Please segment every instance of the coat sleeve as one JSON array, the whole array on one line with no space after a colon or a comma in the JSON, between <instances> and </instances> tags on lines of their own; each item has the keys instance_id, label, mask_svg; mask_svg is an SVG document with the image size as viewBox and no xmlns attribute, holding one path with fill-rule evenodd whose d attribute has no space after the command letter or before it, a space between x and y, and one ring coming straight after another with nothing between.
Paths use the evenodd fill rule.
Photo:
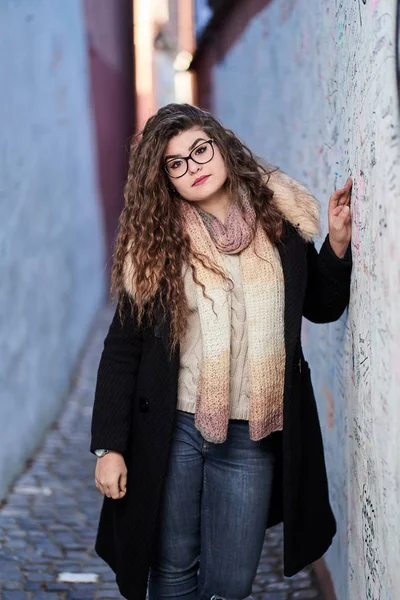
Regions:
<instances>
[{"instance_id":1,"label":"coat sleeve","mask_svg":"<svg viewBox=\"0 0 400 600\"><path fill-rule=\"evenodd\" d=\"M127 448L130 428L131 405L133 397L142 348L142 333L133 315L128 298L123 298L123 313L124 317L122 323L117 308L105 340L98 370L91 426L91 439L90 450L92 453L96 449L103 448L123 453Z\"/></svg>"},{"instance_id":2,"label":"coat sleeve","mask_svg":"<svg viewBox=\"0 0 400 600\"><path fill-rule=\"evenodd\" d=\"M307 254L308 277L303 310L303 316L315 323L326 323L335 321L342 315L349 302L350 292L350 283L352 266L351 245L350 243L344 258L338 258L331 247L327 236L318 254L313 243L308 243Z\"/></svg>"}]
</instances>

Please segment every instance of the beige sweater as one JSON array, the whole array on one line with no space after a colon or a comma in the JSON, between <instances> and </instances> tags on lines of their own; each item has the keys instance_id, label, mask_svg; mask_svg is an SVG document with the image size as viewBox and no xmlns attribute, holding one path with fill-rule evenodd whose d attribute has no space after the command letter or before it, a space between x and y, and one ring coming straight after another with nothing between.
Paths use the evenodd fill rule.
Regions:
<instances>
[{"instance_id":1,"label":"beige sweater","mask_svg":"<svg viewBox=\"0 0 400 600\"><path fill-rule=\"evenodd\" d=\"M221 254L225 263L228 273L235 285L228 295L231 313L231 357L230 380L230 419L249 419L249 385L247 369L247 330L245 305L241 280L239 255L231 255ZM197 384L200 371L200 365L202 350L201 328L196 296L196 285L193 279L192 271L189 267L185 272L184 279L185 291L187 296L189 309L189 317L186 338L180 345L180 367L178 387L178 409L186 412L195 413Z\"/></svg>"}]
</instances>

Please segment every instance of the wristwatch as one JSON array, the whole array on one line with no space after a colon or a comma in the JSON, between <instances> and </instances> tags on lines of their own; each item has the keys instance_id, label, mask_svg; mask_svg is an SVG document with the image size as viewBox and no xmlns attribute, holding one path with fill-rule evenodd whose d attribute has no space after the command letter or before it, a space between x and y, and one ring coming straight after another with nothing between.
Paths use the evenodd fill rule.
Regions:
<instances>
[{"instance_id":1,"label":"wristwatch","mask_svg":"<svg viewBox=\"0 0 400 600\"><path fill-rule=\"evenodd\" d=\"M95 455L99 458L103 457L105 454L109 453L109 450L105 449L97 449L95 450L94 451Z\"/></svg>"}]
</instances>

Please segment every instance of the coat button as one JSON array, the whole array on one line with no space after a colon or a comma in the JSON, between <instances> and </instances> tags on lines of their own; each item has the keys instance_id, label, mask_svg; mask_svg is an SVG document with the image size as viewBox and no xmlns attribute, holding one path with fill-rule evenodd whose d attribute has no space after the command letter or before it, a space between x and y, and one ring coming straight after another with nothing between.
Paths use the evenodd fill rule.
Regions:
<instances>
[{"instance_id":1,"label":"coat button","mask_svg":"<svg viewBox=\"0 0 400 600\"><path fill-rule=\"evenodd\" d=\"M139 406L140 412L145 413L147 413L149 410L149 402L147 398L140 398L139 402Z\"/></svg>"}]
</instances>

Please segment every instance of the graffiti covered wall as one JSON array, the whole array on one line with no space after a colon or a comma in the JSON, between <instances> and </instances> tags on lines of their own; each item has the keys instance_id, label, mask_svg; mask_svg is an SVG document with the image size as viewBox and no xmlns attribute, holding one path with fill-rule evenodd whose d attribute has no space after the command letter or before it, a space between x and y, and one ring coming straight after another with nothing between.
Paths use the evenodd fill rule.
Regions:
<instances>
[{"instance_id":1,"label":"graffiti covered wall","mask_svg":"<svg viewBox=\"0 0 400 600\"><path fill-rule=\"evenodd\" d=\"M354 259L351 302L348 312L336 323L328 325L304 324L303 346L311 367L324 437L329 474L331 499L338 522L338 533L326 557L339 600L398 600L400 587L400 559L398 531L400 496L400 456L398 442L400 431L400 312L398 308L400 285L400 169L399 102L396 79L396 1L392 0L324 0L314 3L304 0L274 0L257 15L213 71L214 113L238 134L254 151L307 185L322 203L322 227L327 230L327 203L331 193L343 185L349 175L353 177L353 232L352 247Z\"/></svg>"}]
</instances>

